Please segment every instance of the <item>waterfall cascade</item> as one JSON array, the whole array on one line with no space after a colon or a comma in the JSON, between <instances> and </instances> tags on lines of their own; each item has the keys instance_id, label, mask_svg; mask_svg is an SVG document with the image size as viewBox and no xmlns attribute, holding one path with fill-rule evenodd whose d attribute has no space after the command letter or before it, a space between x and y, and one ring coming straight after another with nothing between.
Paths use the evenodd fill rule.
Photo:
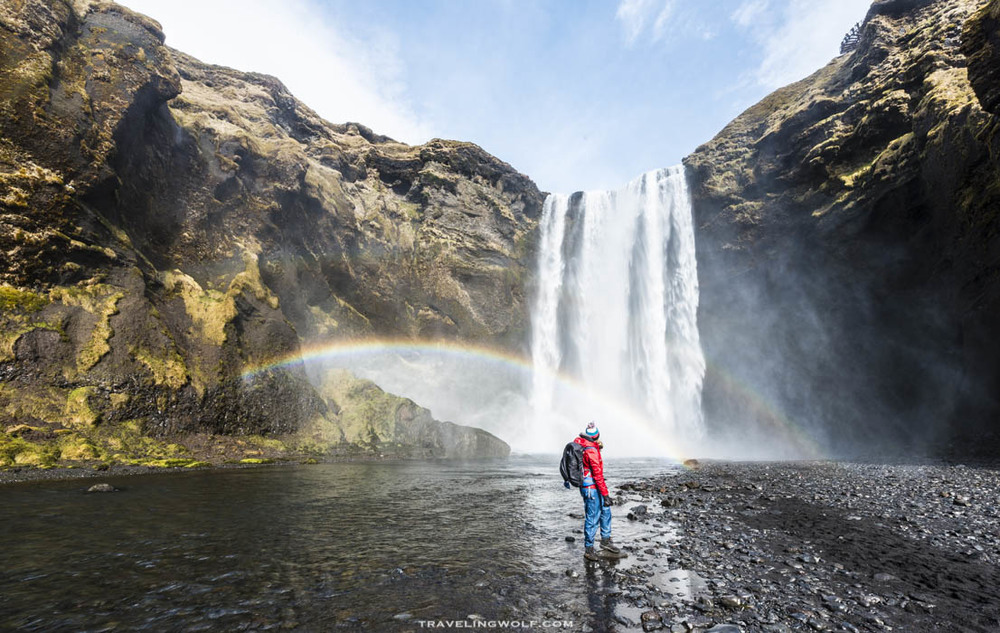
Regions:
<instances>
[{"instance_id":1,"label":"waterfall cascade","mask_svg":"<svg viewBox=\"0 0 1000 633\"><path fill-rule=\"evenodd\" d=\"M617 437L633 455L649 447L647 438L665 441L671 446L688 446L702 436L701 390L705 367L697 326L698 288L691 202L682 166L648 172L617 191L551 195L546 199L540 226L537 289L532 315L532 354L534 369L531 390L536 426L557 426L563 435L597 417L604 436ZM576 386L565 390L567 381Z\"/></svg>"}]
</instances>

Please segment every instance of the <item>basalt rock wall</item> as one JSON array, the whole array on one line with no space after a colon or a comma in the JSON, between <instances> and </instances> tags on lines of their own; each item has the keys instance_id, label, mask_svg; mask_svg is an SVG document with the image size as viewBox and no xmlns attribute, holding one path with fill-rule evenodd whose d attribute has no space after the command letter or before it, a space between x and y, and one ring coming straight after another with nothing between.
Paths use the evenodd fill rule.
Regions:
<instances>
[{"instance_id":1,"label":"basalt rock wall","mask_svg":"<svg viewBox=\"0 0 1000 633\"><path fill-rule=\"evenodd\" d=\"M879 0L864 19L859 46L803 80L779 90L748 110L685 160L693 185L701 285L700 325L709 366L704 397L707 418L717 436L739 438L745 447L787 445L793 453L873 454L894 450L967 455L971 450L993 455L1000 444L997 396L1000 392L1000 243L1000 138L997 134L999 3L980 0Z\"/></svg>"},{"instance_id":2,"label":"basalt rock wall","mask_svg":"<svg viewBox=\"0 0 1000 633\"><path fill-rule=\"evenodd\" d=\"M464 339L516 348L525 336L525 257L543 197L531 181L473 144L438 140L414 148L378 135L358 124L330 125L297 100L273 77L210 66L166 47L158 24L119 5L101 1L3 0L0 13L0 422L71 426L72 411L82 410L81 428L138 420L150 434L196 431L231 433L291 433L320 418L339 425L337 413L295 367L250 373L309 345L371 337Z\"/></svg>"}]
</instances>

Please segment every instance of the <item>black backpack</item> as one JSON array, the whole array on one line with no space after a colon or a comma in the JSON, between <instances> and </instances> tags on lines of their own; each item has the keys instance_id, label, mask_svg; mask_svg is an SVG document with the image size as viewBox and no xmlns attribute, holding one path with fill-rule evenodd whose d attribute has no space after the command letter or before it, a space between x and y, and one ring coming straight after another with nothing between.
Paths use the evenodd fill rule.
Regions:
<instances>
[{"instance_id":1,"label":"black backpack","mask_svg":"<svg viewBox=\"0 0 1000 633\"><path fill-rule=\"evenodd\" d=\"M578 488L582 486L584 477L583 453L584 447L575 442L570 442L565 446L560 464L560 473L564 481L569 483Z\"/></svg>"}]
</instances>

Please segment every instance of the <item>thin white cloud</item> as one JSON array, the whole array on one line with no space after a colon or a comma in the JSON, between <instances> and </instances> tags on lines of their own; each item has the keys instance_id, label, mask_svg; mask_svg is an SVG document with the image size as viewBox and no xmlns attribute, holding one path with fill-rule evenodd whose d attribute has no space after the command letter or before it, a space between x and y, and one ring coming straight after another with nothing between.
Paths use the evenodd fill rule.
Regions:
<instances>
[{"instance_id":1,"label":"thin white cloud","mask_svg":"<svg viewBox=\"0 0 1000 633\"><path fill-rule=\"evenodd\" d=\"M616 13L616 18L621 24L624 30L625 38L628 45L634 44L648 28L654 42L662 39L667 33L674 10L675 0L620 0Z\"/></svg>"},{"instance_id":2,"label":"thin white cloud","mask_svg":"<svg viewBox=\"0 0 1000 633\"><path fill-rule=\"evenodd\" d=\"M752 73L754 83L769 89L778 88L803 78L823 66L839 53L839 45L845 33L857 22L863 19L870 4L870 0L783 0L780 10L771 6L773 13L766 11L768 3L757 0L746 0L731 17L735 24L749 31L750 36L762 47L763 57Z\"/></svg>"},{"instance_id":3,"label":"thin white cloud","mask_svg":"<svg viewBox=\"0 0 1000 633\"><path fill-rule=\"evenodd\" d=\"M653 26L653 40L657 41L663 38L666 34L670 25L670 20L673 14L675 0L665 0Z\"/></svg>"},{"instance_id":4,"label":"thin white cloud","mask_svg":"<svg viewBox=\"0 0 1000 633\"><path fill-rule=\"evenodd\" d=\"M742 27L747 27L758 20L768 8L769 4L769 0L744 0L731 16L732 21Z\"/></svg>"},{"instance_id":5,"label":"thin white cloud","mask_svg":"<svg viewBox=\"0 0 1000 633\"><path fill-rule=\"evenodd\" d=\"M393 39L385 34L358 41L330 23L309 0L288 0L278 3L267 0L123 0L130 8L150 16L162 23L168 44L206 62L277 76L301 101L332 122L358 121L380 133L411 143L424 142L432 136L430 126L416 115L408 101L403 62Z\"/></svg>"}]
</instances>

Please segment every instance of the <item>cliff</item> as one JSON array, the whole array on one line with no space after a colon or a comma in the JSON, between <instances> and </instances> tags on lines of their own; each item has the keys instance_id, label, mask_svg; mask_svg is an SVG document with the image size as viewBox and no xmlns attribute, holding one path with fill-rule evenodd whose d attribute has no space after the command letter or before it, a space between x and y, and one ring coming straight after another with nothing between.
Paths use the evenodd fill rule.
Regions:
<instances>
[{"instance_id":1,"label":"cliff","mask_svg":"<svg viewBox=\"0 0 1000 633\"><path fill-rule=\"evenodd\" d=\"M330 434L350 437L332 399L309 384L300 368L268 370L244 380L246 372L298 352L301 344L370 337L463 338L500 346L519 345L526 325L523 258L543 196L527 178L473 144L436 140L419 147L406 146L355 124L333 125L319 118L272 77L210 66L164 46L164 36L156 22L107 1L29 1L0 3L0 363L0 427L27 424L42 440L58 433L97 443L123 425L160 438L179 433L292 434L319 424ZM439 449L464 454L473 430L449 430L436 435Z\"/></svg>"},{"instance_id":2,"label":"cliff","mask_svg":"<svg viewBox=\"0 0 1000 633\"><path fill-rule=\"evenodd\" d=\"M999 3L980 0L878 0L865 18L858 48L801 81L777 91L746 111L685 161L692 175L702 293L699 320L709 365L704 397L707 418L717 432L772 443L783 437L799 450L825 446L842 455L892 450L995 451L1000 445L996 394L1000 393L1000 243L997 238L997 213L1000 208L1000 138L997 134Z\"/></svg>"}]
</instances>

